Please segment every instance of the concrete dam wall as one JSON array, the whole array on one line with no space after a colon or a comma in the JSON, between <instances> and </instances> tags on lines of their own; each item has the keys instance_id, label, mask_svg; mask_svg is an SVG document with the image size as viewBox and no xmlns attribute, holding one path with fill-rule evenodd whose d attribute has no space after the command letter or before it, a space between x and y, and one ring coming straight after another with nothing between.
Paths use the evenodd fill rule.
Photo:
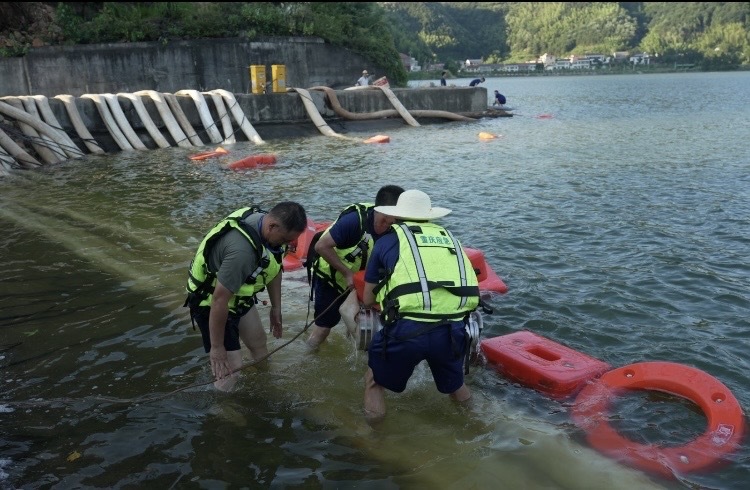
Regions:
<instances>
[{"instance_id":1,"label":"concrete dam wall","mask_svg":"<svg viewBox=\"0 0 750 490\"><path fill-rule=\"evenodd\" d=\"M0 58L0 96L43 95L50 97L60 94L79 96L86 93L111 93L153 90L164 92L175 92L183 89L210 90L219 88L235 93L248 93L250 85L249 65L265 65L267 76L270 81L272 65L285 65L287 86L306 87L321 85L335 88L352 87L365 68L377 78L383 75L383 70L369 63L362 57L343 48L326 44L321 38L306 38L286 37L257 41L235 38L180 41L166 43L150 42L64 46L52 46L33 48L22 58Z\"/></svg>"}]
</instances>

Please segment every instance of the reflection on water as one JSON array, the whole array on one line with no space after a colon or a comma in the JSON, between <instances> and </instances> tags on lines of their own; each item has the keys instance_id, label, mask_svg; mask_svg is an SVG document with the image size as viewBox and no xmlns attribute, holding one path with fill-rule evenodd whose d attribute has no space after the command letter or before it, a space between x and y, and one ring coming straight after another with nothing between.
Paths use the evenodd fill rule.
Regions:
<instances>
[{"instance_id":1,"label":"reflection on water","mask_svg":"<svg viewBox=\"0 0 750 490\"><path fill-rule=\"evenodd\" d=\"M183 148L95 156L13 176L0 182L0 244L5 274L0 282L0 365L2 369L0 486L31 488L102 488L144 485L156 488L292 487L431 488L741 488L750 478L747 447L743 447L721 470L664 482L618 464L592 450L570 418L571 401L559 402L512 383L487 368L475 365L467 380L475 395L469 407L456 406L435 390L429 372L421 365L404 394L387 396L389 414L382 429L373 433L361 415L365 353L355 350L338 327L319 353L311 354L296 340L273 355L269 370L245 369L238 391L229 396L213 392L199 336L182 307L186 268L203 234L223 215L252 202L268 207L282 198L301 201L315 221L331 220L349 202L372 199L379 186L389 183L426 190L436 204L455 210L443 221L469 246L480 249L511 290L492 301L496 313L485 319L485 337L528 329L617 366L648 360L681 362L703 369L727 385L745 408L750 404L748 347L750 211L748 73L488 79L486 90L501 90L518 113L512 118L400 128L389 132L390 144L374 146L323 137L270 141L262 150L279 155L276 166L240 172L224 172L214 162L194 163ZM706 420L683 401L654 397L617 404L626 431L649 426L648 441L668 443L701 432ZM284 339L269 341L271 350L292 338L310 322L304 273L287 273L284 284ZM228 160L258 151L250 143L236 143ZM479 141L481 130L503 135L499 140ZM700 113L688 103L698 93L704 105ZM644 414L655 402L661 415Z\"/></svg>"}]
</instances>

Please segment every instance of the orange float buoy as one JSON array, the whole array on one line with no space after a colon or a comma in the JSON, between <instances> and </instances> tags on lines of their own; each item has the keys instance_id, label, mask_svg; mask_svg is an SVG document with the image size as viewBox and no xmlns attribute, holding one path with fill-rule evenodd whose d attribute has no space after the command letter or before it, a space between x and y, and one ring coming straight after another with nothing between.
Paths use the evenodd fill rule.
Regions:
<instances>
[{"instance_id":1,"label":"orange float buoy","mask_svg":"<svg viewBox=\"0 0 750 490\"><path fill-rule=\"evenodd\" d=\"M478 279L480 291L485 292L507 293L508 287L496 273L489 267L484 258L483 254L480 250L464 247L464 251L472 264ZM364 271L360 271L354 274L354 281L355 287L360 303L363 299L364 277Z\"/></svg>"},{"instance_id":2,"label":"orange float buoy","mask_svg":"<svg viewBox=\"0 0 750 490\"><path fill-rule=\"evenodd\" d=\"M359 301L361 304L363 301L363 294L365 281L364 278L365 272L366 271L362 270L355 273L353 277L354 281L355 290Z\"/></svg>"},{"instance_id":3,"label":"orange float buoy","mask_svg":"<svg viewBox=\"0 0 750 490\"><path fill-rule=\"evenodd\" d=\"M583 388L576 398L573 414L574 420L587 433L587 439L591 446L603 453L634 467L673 479L676 474L694 472L713 468L723 462L723 457L739 447L745 430L745 421L740 405L729 389L714 377L696 368L672 362L642 362L624 366L606 373L593 383ZM677 447L662 447L634 442L623 437L608 422L610 401L616 391L633 389L661 391L682 397L693 402L701 408L707 419L708 425L705 432L688 444Z\"/></svg>"},{"instance_id":4,"label":"orange float buoy","mask_svg":"<svg viewBox=\"0 0 750 490\"><path fill-rule=\"evenodd\" d=\"M307 225L305 229L299 237L290 244L287 253L284 257L283 262L284 270L288 272L302 268L307 257L308 249L313 238L316 233L323 230L329 226L331 222L327 222L315 223L312 219L308 218Z\"/></svg>"},{"instance_id":5,"label":"orange float buoy","mask_svg":"<svg viewBox=\"0 0 750 490\"><path fill-rule=\"evenodd\" d=\"M239 170L251 168L254 168L260 165L271 165L276 163L276 156L272 154L258 154L256 155L252 155L237 161L231 163L226 166L227 169L235 170Z\"/></svg>"},{"instance_id":6,"label":"orange float buoy","mask_svg":"<svg viewBox=\"0 0 750 490\"><path fill-rule=\"evenodd\" d=\"M390 142L390 137L386 135L377 135L372 137L365 140L364 139L364 143L386 143Z\"/></svg>"},{"instance_id":7,"label":"orange float buoy","mask_svg":"<svg viewBox=\"0 0 750 490\"><path fill-rule=\"evenodd\" d=\"M486 132L480 132L478 135L480 139L484 140L488 140L497 139L498 135Z\"/></svg>"},{"instance_id":8,"label":"orange float buoy","mask_svg":"<svg viewBox=\"0 0 750 490\"><path fill-rule=\"evenodd\" d=\"M228 154L229 152L225 149L221 147L217 147L216 150L208 152L201 153L194 155L190 156L189 159L194 161L198 161L216 157Z\"/></svg>"},{"instance_id":9,"label":"orange float buoy","mask_svg":"<svg viewBox=\"0 0 750 490\"><path fill-rule=\"evenodd\" d=\"M508 287L503 281L490 267L486 262L484 255L480 250L467 247L464 247L464 251L471 262L476 273L479 283L480 291L494 292L503 294L508 291Z\"/></svg>"},{"instance_id":10,"label":"orange float buoy","mask_svg":"<svg viewBox=\"0 0 750 490\"><path fill-rule=\"evenodd\" d=\"M482 340L480 347L488 361L497 371L519 383L537 390L557 399L561 399L576 393L590 380L609 370L611 365L529 331L520 331L514 333Z\"/></svg>"}]
</instances>

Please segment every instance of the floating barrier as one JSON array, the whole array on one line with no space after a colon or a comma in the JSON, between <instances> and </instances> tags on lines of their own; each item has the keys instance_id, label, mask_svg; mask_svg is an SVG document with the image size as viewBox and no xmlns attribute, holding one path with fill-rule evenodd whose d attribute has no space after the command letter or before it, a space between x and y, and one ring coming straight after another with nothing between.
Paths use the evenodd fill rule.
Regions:
<instances>
[{"instance_id":1,"label":"floating barrier","mask_svg":"<svg viewBox=\"0 0 750 490\"><path fill-rule=\"evenodd\" d=\"M262 165L272 165L276 163L276 156L272 154L258 154L249 156L240 160L238 160L227 165L226 168L232 170L241 170L253 168Z\"/></svg>"},{"instance_id":2,"label":"floating barrier","mask_svg":"<svg viewBox=\"0 0 750 490\"><path fill-rule=\"evenodd\" d=\"M715 468L726 461L725 456L739 448L745 431L745 418L738 402L727 387L710 375L696 368L672 362L645 362L627 365L613 370L606 363L528 331L522 331L511 334L482 340L479 346L491 366L510 379L557 399L563 399L576 395L572 413L575 423L585 431L589 444L602 453L637 469L672 479L678 474L696 472ZM661 446L638 443L627 439L608 423L610 403L618 393L635 389L660 391L687 399L699 406L709 422L705 432L688 444L681 446Z\"/></svg>"},{"instance_id":3,"label":"floating barrier","mask_svg":"<svg viewBox=\"0 0 750 490\"><path fill-rule=\"evenodd\" d=\"M604 362L528 331L520 331L514 333L481 341L480 348L490 364L503 375L519 383L537 390L557 399L566 398L576 393L590 380L608 371L612 367Z\"/></svg>"}]
</instances>

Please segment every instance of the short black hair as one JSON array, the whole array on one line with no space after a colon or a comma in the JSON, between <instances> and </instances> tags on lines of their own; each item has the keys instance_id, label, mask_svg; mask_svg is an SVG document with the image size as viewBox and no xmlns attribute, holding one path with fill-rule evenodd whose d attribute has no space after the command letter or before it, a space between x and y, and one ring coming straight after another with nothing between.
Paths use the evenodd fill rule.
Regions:
<instances>
[{"instance_id":1,"label":"short black hair","mask_svg":"<svg viewBox=\"0 0 750 490\"><path fill-rule=\"evenodd\" d=\"M397 204L398 198L404 191L402 187L395 185L387 185L382 187L381 187L376 196L375 203L376 206L392 206Z\"/></svg>"},{"instance_id":2,"label":"short black hair","mask_svg":"<svg viewBox=\"0 0 750 490\"><path fill-rule=\"evenodd\" d=\"M303 232L307 226L307 218L305 210L302 205L296 202L289 201L285 201L277 204L270 210L268 214L278 219L287 231L294 232Z\"/></svg>"}]
</instances>

